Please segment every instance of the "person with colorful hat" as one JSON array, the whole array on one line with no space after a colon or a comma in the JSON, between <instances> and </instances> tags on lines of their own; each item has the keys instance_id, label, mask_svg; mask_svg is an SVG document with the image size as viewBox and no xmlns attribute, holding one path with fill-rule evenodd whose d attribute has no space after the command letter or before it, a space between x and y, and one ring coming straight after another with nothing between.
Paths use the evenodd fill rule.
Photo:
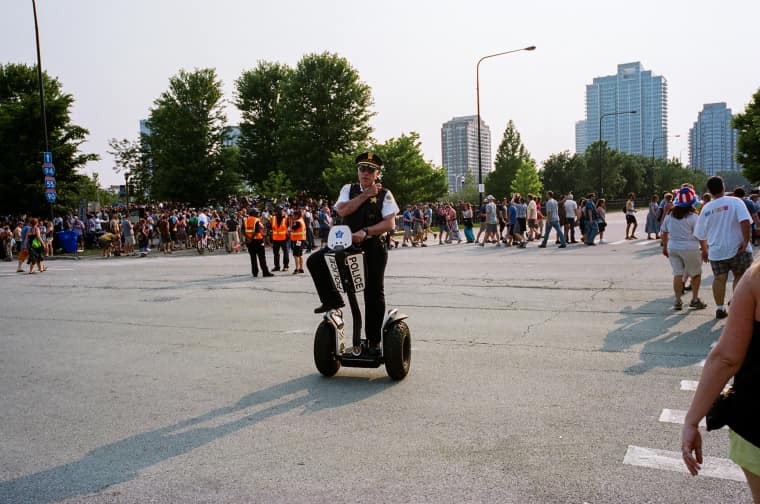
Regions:
<instances>
[{"instance_id":1,"label":"person with colorful hat","mask_svg":"<svg viewBox=\"0 0 760 504\"><path fill-rule=\"evenodd\" d=\"M387 261L387 251L383 239L385 234L395 229L395 220L399 208L391 192L383 187L378 181L383 163L380 157L367 151L356 158L357 169L359 182L343 186L335 206L337 212L352 231L352 242L365 252L366 280L364 293L365 307L365 333L371 346L377 348L381 340L381 328L385 313L384 274ZM321 313L344 306L344 301L330 279L330 274L324 255L329 249L323 248L309 256L306 262L322 304L313 311Z\"/></svg>"},{"instance_id":2,"label":"person with colorful hat","mask_svg":"<svg viewBox=\"0 0 760 504\"><path fill-rule=\"evenodd\" d=\"M674 310L683 310L682 297L684 293L684 273L690 277L692 297L689 307L696 309L703 309L707 306L699 297L699 290L701 281L702 247L694 232L698 219L695 207L697 199L693 190L688 187L683 187L678 191L673 207L663 221L661 229L662 245L662 254L670 260L673 276L673 288L675 296Z\"/></svg>"}]
</instances>

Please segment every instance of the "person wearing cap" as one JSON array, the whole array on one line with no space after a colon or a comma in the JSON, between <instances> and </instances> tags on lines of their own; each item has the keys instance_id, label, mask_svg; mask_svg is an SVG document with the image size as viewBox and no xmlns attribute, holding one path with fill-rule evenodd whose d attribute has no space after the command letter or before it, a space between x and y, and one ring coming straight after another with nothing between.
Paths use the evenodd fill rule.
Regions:
<instances>
[{"instance_id":1,"label":"person wearing cap","mask_svg":"<svg viewBox=\"0 0 760 504\"><path fill-rule=\"evenodd\" d=\"M684 292L684 272L691 280L692 297L689 307L697 309L704 309L707 305L699 299L699 293L701 278L701 267L702 255L700 242L694 236L694 232L698 219L695 207L697 199L693 190L688 187L683 187L678 192L675 203L669 214L666 216L660 229L663 247L662 254L670 260L673 276L673 288L675 297L674 310L682 310L683 306L682 299Z\"/></svg>"},{"instance_id":2,"label":"person wearing cap","mask_svg":"<svg viewBox=\"0 0 760 504\"><path fill-rule=\"evenodd\" d=\"M269 270L266 262L264 240L265 227L259 217L259 211L256 207L252 207L243 221L243 227L246 245L250 256L252 276L257 278L260 266L263 277L270 277L274 275Z\"/></svg>"},{"instance_id":3,"label":"person wearing cap","mask_svg":"<svg viewBox=\"0 0 760 504\"><path fill-rule=\"evenodd\" d=\"M729 316L724 305L726 284L729 271L733 273L734 277L733 285L734 291L745 270L752 264L753 259L750 238L751 217L744 203L738 198L726 196L723 178L713 175L706 184L713 199L703 207L698 219L694 234L700 241L702 246L702 258L706 263L709 259L714 277L712 287L713 294L716 305L716 318L721 319Z\"/></svg>"},{"instance_id":4,"label":"person wearing cap","mask_svg":"<svg viewBox=\"0 0 760 504\"><path fill-rule=\"evenodd\" d=\"M483 246L492 239L496 242L496 246L500 246L501 237L499 236L498 225L498 218L497 209L494 196L489 194L486 198L485 211L485 223L486 227L484 239L479 245Z\"/></svg>"},{"instance_id":5,"label":"person wearing cap","mask_svg":"<svg viewBox=\"0 0 760 504\"><path fill-rule=\"evenodd\" d=\"M336 212L350 228L352 232L352 242L363 250L365 254L366 279L364 292L365 308L365 333L370 344L376 349L381 339L382 320L385 314L384 275L387 260L387 251L382 239L385 234L395 229L395 216L399 213L399 208L391 192L383 187L378 180L383 163L380 157L373 153L366 152L356 158L359 182L343 186L335 206ZM344 306L343 299L333 284L324 256L328 249L324 248L311 254L307 260L307 265L322 304L313 311L321 313Z\"/></svg>"}]
</instances>

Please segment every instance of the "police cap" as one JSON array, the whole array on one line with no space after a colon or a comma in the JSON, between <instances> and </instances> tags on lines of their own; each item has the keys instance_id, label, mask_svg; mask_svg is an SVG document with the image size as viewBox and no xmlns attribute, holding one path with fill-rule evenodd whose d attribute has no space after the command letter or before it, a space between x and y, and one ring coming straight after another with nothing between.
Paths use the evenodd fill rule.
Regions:
<instances>
[{"instance_id":1,"label":"police cap","mask_svg":"<svg viewBox=\"0 0 760 504\"><path fill-rule=\"evenodd\" d=\"M383 165L382 159L377 155L373 153L369 152L365 152L356 157L356 165L368 165L373 167L378 171Z\"/></svg>"}]
</instances>

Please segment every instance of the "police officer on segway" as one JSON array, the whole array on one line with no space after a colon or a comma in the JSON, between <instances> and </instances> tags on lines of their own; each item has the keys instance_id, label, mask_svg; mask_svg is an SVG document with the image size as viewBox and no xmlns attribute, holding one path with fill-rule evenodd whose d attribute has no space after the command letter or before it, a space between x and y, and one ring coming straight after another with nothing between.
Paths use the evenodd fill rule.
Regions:
<instances>
[{"instance_id":1,"label":"police officer on segway","mask_svg":"<svg viewBox=\"0 0 760 504\"><path fill-rule=\"evenodd\" d=\"M378 350L381 339L381 330L386 309L384 293L384 274L387 261L387 250L384 245L385 233L395 230L395 217L400 210L392 194L377 181L383 164L381 159L373 153L363 153L356 158L359 182L343 186L335 206L337 212L352 231L352 242L364 251L366 268L366 285L364 290L365 308L365 333L371 348ZM313 312L322 313L345 306L343 300L333 283L324 256L328 249L323 248L309 256L307 265L322 304Z\"/></svg>"}]
</instances>

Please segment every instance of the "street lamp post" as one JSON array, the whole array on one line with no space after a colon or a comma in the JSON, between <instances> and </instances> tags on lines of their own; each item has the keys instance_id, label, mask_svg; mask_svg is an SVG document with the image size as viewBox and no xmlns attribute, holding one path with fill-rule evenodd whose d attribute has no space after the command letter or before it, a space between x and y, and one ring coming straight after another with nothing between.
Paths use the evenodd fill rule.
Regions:
<instances>
[{"instance_id":1,"label":"street lamp post","mask_svg":"<svg viewBox=\"0 0 760 504\"><path fill-rule=\"evenodd\" d=\"M41 116L45 148L45 152L49 152L48 134L47 130L46 113L45 99L43 81L43 75L42 68L38 22L37 16L36 1L32 0L34 22L35 26L36 51L37 53L39 90L41 110ZM50 206L50 215L52 221L53 219L53 204L51 201Z\"/></svg>"},{"instance_id":2,"label":"street lamp post","mask_svg":"<svg viewBox=\"0 0 760 504\"><path fill-rule=\"evenodd\" d=\"M668 135L659 135L654 137L652 141L651 156L651 165L650 188L650 192L654 195L654 162L655 164L654 156L654 152L655 144L657 140L662 140L671 137L677 138L681 136L679 134L670 136Z\"/></svg>"},{"instance_id":3,"label":"street lamp post","mask_svg":"<svg viewBox=\"0 0 760 504\"><path fill-rule=\"evenodd\" d=\"M129 186L130 172L126 171L124 175L125 177L125 195L126 201L127 213L129 213L129 200L130 202Z\"/></svg>"},{"instance_id":4,"label":"street lamp post","mask_svg":"<svg viewBox=\"0 0 760 504\"><path fill-rule=\"evenodd\" d=\"M603 194L603 159L602 136L602 121L604 117L621 115L626 114L635 114L638 112L634 110L633 111L613 112L608 113L600 115L599 124L599 146L600 162L599 160L600 168L600 185L599 198L601 198Z\"/></svg>"},{"instance_id":5,"label":"street lamp post","mask_svg":"<svg viewBox=\"0 0 760 504\"><path fill-rule=\"evenodd\" d=\"M529 46L527 47L508 51L487 55L479 59L476 66L476 90L477 112L477 125L478 147L478 179L479 205L482 205L483 193L482 168L481 145L481 125L479 91L479 68L482 61L486 59L508 54L523 51L532 51L536 49L536 46Z\"/></svg>"}]
</instances>

